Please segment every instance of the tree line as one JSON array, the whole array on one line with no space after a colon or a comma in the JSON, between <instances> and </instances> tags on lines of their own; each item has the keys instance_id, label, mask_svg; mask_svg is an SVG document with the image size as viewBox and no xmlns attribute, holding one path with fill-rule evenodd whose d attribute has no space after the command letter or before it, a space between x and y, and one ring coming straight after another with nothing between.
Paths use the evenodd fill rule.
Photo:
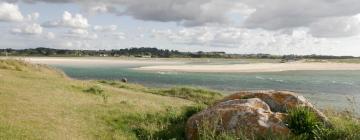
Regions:
<instances>
[{"instance_id":1,"label":"tree line","mask_svg":"<svg viewBox=\"0 0 360 140\"><path fill-rule=\"evenodd\" d=\"M130 48L114 50L80 50L58 49L48 48L38 47L40 48L18 49L13 49L9 48L5 49L0 49L0 55L3 56L7 55L8 56L53 56L74 57L96 56L104 56L102 57L110 56L114 57L119 56L126 56L131 57L129 56L138 57L143 57L147 56L152 57L171 57L177 55L181 55L180 51L163 49L151 48L142 47L140 48Z\"/></svg>"},{"instance_id":2,"label":"tree line","mask_svg":"<svg viewBox=\"0 0 360 140\"><path fill-rule=\"evenodd\" d=\"M227 54L224 52L201 52L203 51L195 52L181 52L177 50L160 49L153 47L146 47L118 49L108 50L78 50L62 49L58 49L39 47L40 48L18 49L13 49L9 48L5 49L0 49L0 56L33 56L66 57L87 57L85 56L95 57L99 56L104 57L131 57L164 58L237 58L260 59L281 59L285 61L297 60L304 59L351 59L357 57L349 56L341 56L319 55L282 55L260 54Z\"/></svg>"}]
</instances>

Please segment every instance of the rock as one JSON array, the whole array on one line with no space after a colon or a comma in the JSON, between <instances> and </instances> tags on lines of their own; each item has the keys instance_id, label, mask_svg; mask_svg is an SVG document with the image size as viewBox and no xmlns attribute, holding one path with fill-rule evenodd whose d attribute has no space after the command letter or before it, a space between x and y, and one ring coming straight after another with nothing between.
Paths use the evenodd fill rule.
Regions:
<instances>
[{"instance_id":1,"label":"rock","mask_svg":"<svg viewBox=\"0 0 360 140\"><path fill-rule=\"evenodd\" d=\"M240 129L246 136L251 135L264 135L270 132L274 134L286 135L290 133L290 130L286 126L284 122L288 110L297 107L306 107L313 111L321 121L323 121L326 125L331 126L327 117L302 96L292 92L284 91L276 91L271 90L267 91L244 91L225 97L223 100L219 101L212 106L190 117L186 125L186 135L189 140L197 139L199 133L197 132L203 128L213 128L217 132L238 132Z\"/></svg>"},{"instance_id":2,"label":"rock","mask_svg":"<svg viewBox=\"0 0 360 140\"><path fill-rule=\"evenodd\" d=\"M252 98L250 99L237 99L224 101L217 104L189 118L187 122L186 129L187 139L192 140L197 139L198 135L198 131L204 128L208 128L213 129L217 132L225 131L228 132L238 132L239 130L246 133L243 135L251 134L255 134L265 135L266 133L289 134L290 130L286 127L282 120L285 118L285 114L281 113L273 113L268 105L263 101L257 98Z\"/></svg>"},{"instance_id":3,"label":"rock","mask_svg":"<svg viewBox=\"0 0 360 140\"><path fill-rule=\"evenodd\" d=\"M128 82L127 78L123 78L122 77L121 82L126 83Z\"/></svg>"},{"instance_id":4,"label":"rock","mask_svg":"<svg viewBox=\"0 0 360 140\"><path fill-rule=\"evenodd\" d=\"M264 91L243 91L226 97L222 100L219 102L229 101L227 100L241 99L258 98L265 102L265 103L269 105L270 109L274 112L287 113L287 110L292 109L298 107L304 107L308 108L314 112L318 118L319 119L327 125L329 126L332 124L330 124L328 119L322 112L317 109L308 101L306 99L304 96L296 94L297 93L286 91L282 91L266 90Z\"/></svg>"}]
</instances>

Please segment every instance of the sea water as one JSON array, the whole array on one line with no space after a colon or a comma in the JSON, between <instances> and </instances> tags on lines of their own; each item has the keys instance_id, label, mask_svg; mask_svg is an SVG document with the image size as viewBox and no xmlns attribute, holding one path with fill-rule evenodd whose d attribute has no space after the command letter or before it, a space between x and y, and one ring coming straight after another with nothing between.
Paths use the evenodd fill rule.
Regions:
<instances>
[{"instance_id":1,"label":"sea water","mask_svg":"<svg viewBox=\"0 0 360 140\"><path fill-rule=\"evenodd\" d=\"M271 89L276 90L287 90L296 92L302 94L308 98L314 103L323 107L330 107L340 109L348 108L353 102L349 102L348 99L355 99L355 104L358 105L356 101L360 101L360 71L296 71L274 72L248 73L202 73L180 72L168 72L154 71L152 72L136 70L132 69L145 65L106 65L75 65L57 64L52 66L54 66L61 69L69 76L76 79L107 80L119 80L126 77L130 83L136 83L153 87L163 87L188 86L206 88L223 91L228 94L241 90L267 90Z\"/></svg>"}]
</instances>

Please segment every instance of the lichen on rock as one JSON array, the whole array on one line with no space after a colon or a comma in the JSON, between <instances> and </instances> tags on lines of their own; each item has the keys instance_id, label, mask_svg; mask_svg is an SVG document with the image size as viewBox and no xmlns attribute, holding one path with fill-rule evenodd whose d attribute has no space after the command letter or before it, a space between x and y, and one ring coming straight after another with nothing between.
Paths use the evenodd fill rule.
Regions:
<instances>
[{"instance_id":1,"label":"lichen on rock","mask_svg":"<svg viewBox=\"0 0 360 140\"><path fill-rule=\"evenodd\" d=\"M329 123L327 117L302 96L292 92L284 91L275 91L271 90L269 91L244 91L228 96L206 109L194 115L187 120L186 131L187 139L191 140L199 138L199 130L206 123L208 125L204 127L210 127L214 129L214 131L221 132L242 132L245 136L256 135L265 135L269 133L283 135L287 135L291 133L289 128L284 123L288 110L298 107L304 107L308 108L315 113L319 120L323 121L325 124Z\"/></svg>"}]
</instances>

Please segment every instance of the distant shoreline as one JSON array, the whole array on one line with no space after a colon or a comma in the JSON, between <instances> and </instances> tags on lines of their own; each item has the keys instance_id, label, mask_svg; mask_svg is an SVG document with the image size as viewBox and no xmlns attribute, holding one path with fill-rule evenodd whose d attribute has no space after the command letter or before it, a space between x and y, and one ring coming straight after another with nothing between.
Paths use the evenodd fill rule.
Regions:
<instances>
[{"instance_id":1,"label":"distant shoreline","mask_svg":"<svg viewBox=\"0 0 360 140\"><path fill-rule=\"evenodd\" d=\"M162 65L168 65L177 64L181 62L162 61L164 60L157 61L146 59L138 58L134 59L128 58L113 58L93 57L80 58L72 57L23 57L25 58L19 57L19 59L23 59L25 61L38 64L45 64L49 65L54 64L60 64L81 65L111 65L132 64L141 64Z\"/></svg>"},{"instance_id":2,"label":"distant shoreline","mask_svg":"<svg viewBox=\"0 0 360 140\"><path fill-rule=\"evenodd\" d=\"M320 63L298 62L293 62L291 63L267 63L245 64L223 65L177 65L169 66L171 65L153 66L147 66L134 69L138 70L147 71L156 71L177 72L193 72L216 73L240 73L263 72L274 72L289 71L312 70L360 70L360 64L340 63Z\"/></svg>"},{"instance_id":3,"label":"distant shoreline","mask_svg":"<svg viewBox=\"0 0 360 140\"><path fill-rule=\"evenodd\" d=\"M147 71L175 72L191 72L214 73L242 73L265 72L273 72L290 71L313 70L360 70L360 63L351 63L329 62L310 62L300 61L284 63L270 63L266 62L243 64L188 64L194 59L170 59L148 58L113 58L91 57L84 58L70 57L9 57L16 59L21 59L31 63L51 65L63 64L72 65L97 65L107 67L105 66L122 65L144 65L137 68L133 68L134 70Z\"/></svg>"}]
</instances>

